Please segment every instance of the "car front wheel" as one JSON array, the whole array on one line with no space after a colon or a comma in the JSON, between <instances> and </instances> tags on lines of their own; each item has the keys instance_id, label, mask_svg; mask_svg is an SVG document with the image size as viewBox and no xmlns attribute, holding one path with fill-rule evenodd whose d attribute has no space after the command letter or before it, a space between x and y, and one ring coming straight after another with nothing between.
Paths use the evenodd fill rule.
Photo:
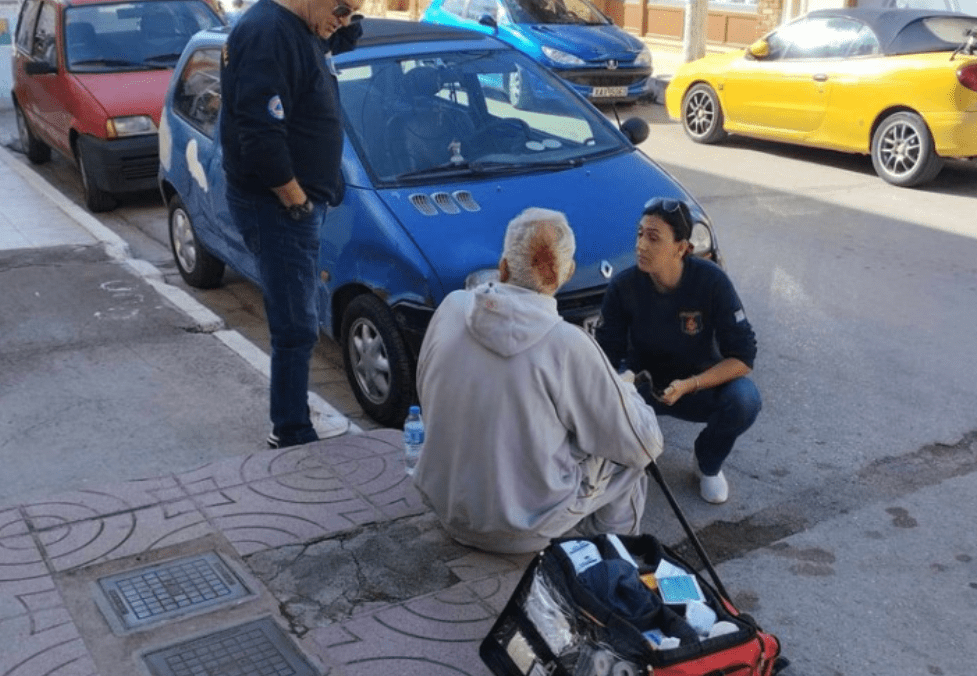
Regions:
<instances>
[{"instance_id":1,"label":"car front wheel","mask_svg":"<svg viewBox=\"0 0 977 676\"><path fill-rule=\"evenodd\" d=\"M917 113L900 112L889 116L880 124L873 135L871 152L874 167L878 175L891 184L904 187L917 186L933 180L943 167L943 159L936 154L932 136L925 122Z\"/></svg>"},{"instance_id":2,"label":"car front wheel","mask_svg":"<svg viewBox=\"0 0 977 676\"><path fill-rule=\"evenodd\" d=\"M346 375L357 401L368 415L381 424L398 427L402 425L414 396L414 379L411 358L405 342L387 305L371 293L364 293L353 299L346 308L343 317L341 340Z\"/></svg>"},{"instance_id":3,"label":"car front wheel","mask_svg":"<svg viewBox=\"0 0 977 676\"><path fill-rule=\"evenodd\" d=\"M77 161L81 176L85 203L86 207L94 213L112 211L116 206L116 201L113 195L97 187L90 165L90 159L86 157L80 143L76 149Z\"/></svg>"},{"instance_id":4,"label":"car front wheel","mask_svg":"<svg viewBox=\"0 0 977 676\"><path fill-rule=\"evenodd\" d=\"M188 210L178 195L174 195L168 202L168 226L171 250L180 273L185 282L192 287L205 289L217 287L220 283L225 269L225 264L205 250L198 241Z\"/></svg>"},{"instance_id":5,"label":"car front wheel","mask_svg":"<svg viewBox=\"0 0 977 676\"><path fill-rule=\"evenodd\" d=\"M31 130L25 114L17 103L14 104L19 140L21 148L32 164L41 164L50 160L51 156L51 148L35 136Z\"/></svg>"},{"instance_id":6,"label":"car front wheel","mask_svg":"<svg viewBox=\"0 0 977 676\"><path fill-rule=\"evenodd\" d=\"M723 127L724 117L717 94L709 85L700 83L690 88L683 99L682 108L683 127L687 136L696 142L706 144L714 143L723 140L727 135Z\"/></svg>"}]
</instances>

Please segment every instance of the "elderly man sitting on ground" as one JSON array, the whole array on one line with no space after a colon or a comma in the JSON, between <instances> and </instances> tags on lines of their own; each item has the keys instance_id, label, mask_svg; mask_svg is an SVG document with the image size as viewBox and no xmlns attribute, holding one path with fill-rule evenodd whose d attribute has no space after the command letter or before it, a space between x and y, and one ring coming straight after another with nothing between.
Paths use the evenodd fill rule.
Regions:
<instances>
[{"instance_id":1,"label":"elderly man sitting on ground","mask_svg":"<svg viewBox=\"0 0 977 676\"><path fill-rule=\"evenodd\" d=\"M645 467L662 452L662 438L655 415L630 383L623 382L590 335L559 317L555 293L574 273L575 238L562 212L530 207L509 223L499 268L501 281L451 293L436 311L423 342L418 365L418 390L426 423L426 444L414 476L415 484L451 536L463 544L500 553L533 553L573 528L582 535L602 533L637 534L646 499Z\"/></svg>"}]
</instances>

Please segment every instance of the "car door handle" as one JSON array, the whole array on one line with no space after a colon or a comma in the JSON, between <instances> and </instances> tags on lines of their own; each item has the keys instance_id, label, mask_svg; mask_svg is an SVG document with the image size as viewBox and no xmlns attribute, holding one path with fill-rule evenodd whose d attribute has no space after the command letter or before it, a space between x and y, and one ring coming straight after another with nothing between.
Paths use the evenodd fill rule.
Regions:
<instances>
[{"instance_id":1,"label":"car door handle","mask_svg":"<svg viewBox=\"0 0 977 676\"><path fill-rule=\"evenodd\" d=\"M824 82L828 80L828 78L827 74L823 73L817 73L812 76L814 81L819 82Z\"/></svg>"}]
</instances>

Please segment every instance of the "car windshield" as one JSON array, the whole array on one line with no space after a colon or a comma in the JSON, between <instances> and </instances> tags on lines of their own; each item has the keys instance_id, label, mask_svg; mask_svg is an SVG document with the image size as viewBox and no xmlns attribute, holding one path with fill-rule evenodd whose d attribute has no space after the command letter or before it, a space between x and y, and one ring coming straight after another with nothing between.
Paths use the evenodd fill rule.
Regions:
<instances>
[{"instance_id":1,"label":"car windshield","mask_svg":"<svg viewBox=\"0 0 977 676\"><path fill-rule=\"evenodd\" d=\"M506 7L514 23L545 24L569 24L604 25L610 22L594 6L585 0L505 0Z\"/></svg>"},{"instance_id":2,"label":"car windshield","mask_svg":"<svg viewBox=\"0 0 977 676\"><path fill-rule=\"evenodd\" d=\"M558 78L516 51L488 50L395 58L345 66L339 72L341 99L349 136L375 181L382 184L418 183L568 168L598 157L626 150L631 147L603 116L568 90Z\"/></svg>"},{"instance_id":3,"label":"car windshield","mask_svg":"<svg viewBox=\"0 0 977 676\"><path fill-rule=\"evenodd\" d=\"M921 19L913 22L904 27L893 40L887 52L891 54L908 54L953 51L966 41L968 30L977 30L977 17L934 16Z\"/></svg>"},{"instance_id":4,"label":"car windshield","mask_svg":"<svg viewBox=\"0 0 977 676\"><path fill-rule=\"evenodd\" d=\"M142 70L173 67L190 37L200 30L216 26L222 23L216 13L200 0L156 0L145 2L134 2L72 6L65 11L65 53L68 70L75 72L115 72L123 70Z\"/></svg>"}]
</instances>

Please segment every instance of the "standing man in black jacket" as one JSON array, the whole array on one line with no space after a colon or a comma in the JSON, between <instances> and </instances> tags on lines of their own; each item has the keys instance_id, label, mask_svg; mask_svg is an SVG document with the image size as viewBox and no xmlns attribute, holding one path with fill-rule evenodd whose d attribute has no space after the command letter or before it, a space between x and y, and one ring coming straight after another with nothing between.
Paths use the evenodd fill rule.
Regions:
<instances>
[{"instance_id":1,"label":"standing man in black jacket","mask_svg":"<svg viewBox=\"0 0 977 676\"><path fill-rule=\"evenodd\" d=\"M272 346L270 396L271 433L267 442L272 449L316 441L308 406L309 361L318 336L317 278L320 231L327 207L340 204L345 188L340 168L343 139L339 91L330 55L352 49L362 30L353 16L364 0L260 0L237 20L223 52L221 134L230 213L247 246L257 257Z\"/></svg>"}]
</instances>

